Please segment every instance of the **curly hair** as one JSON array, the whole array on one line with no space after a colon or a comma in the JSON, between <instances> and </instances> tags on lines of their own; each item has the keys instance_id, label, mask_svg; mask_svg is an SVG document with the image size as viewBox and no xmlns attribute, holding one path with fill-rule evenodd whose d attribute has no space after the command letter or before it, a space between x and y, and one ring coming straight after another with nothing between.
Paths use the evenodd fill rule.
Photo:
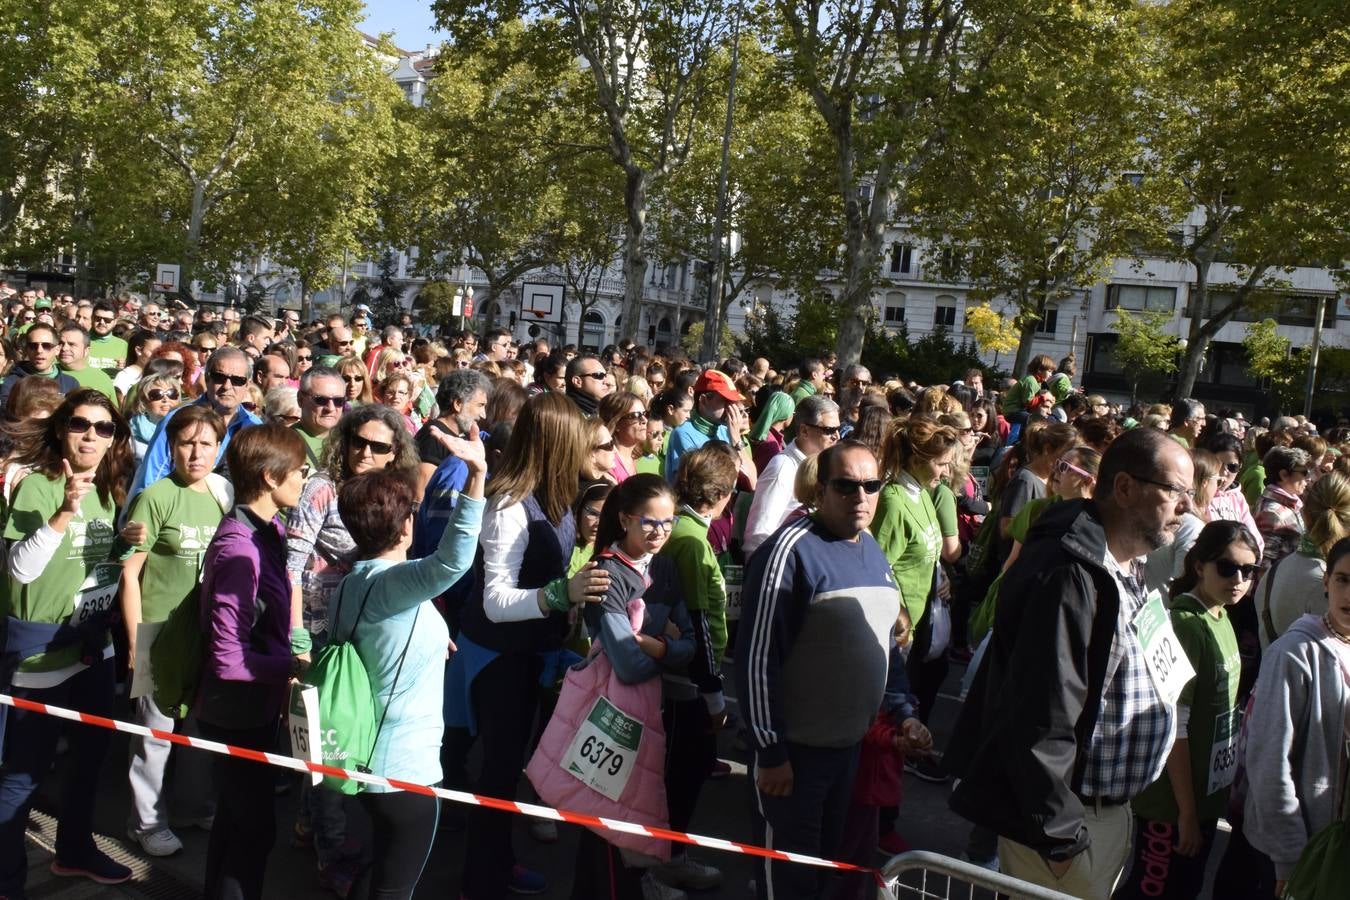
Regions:
<instances>
[{"instance_id":1,"label":"curly hair","mask_svg":"<svg viewBox=\"0 0 1350 900\"><path fill-rule=\"evenodd\" d=\"M115 434L95 473L94 483L101 500L120 508L125 503L128 484L132 473L132 457L129 440L130 432L127 421L108 398L97 389L81 389L70 393L49 418L28 420L14 434L14 462L31 467L51 480L63 477L66 457L63 443L72 417L78 408L86 406L98 407L108 413L116 428Z\"/></svg>"},{"instance_id":2,"label":"curly hair","mask_svg":"<svg viewBox=\"0 0 1350 900\"><path fill-rule=\"evenodd\" d=\"M415 470L419 464L419 457L402 416L394 410L381 404L370 404L350 410L344 414L328 436L323 446L319 467L328 474L338 488L351 476L347 460L352 439L363 426L371 422L380 422L393 432L394 457L387 468L391 470Z\"/></svg>"}]
</instances>

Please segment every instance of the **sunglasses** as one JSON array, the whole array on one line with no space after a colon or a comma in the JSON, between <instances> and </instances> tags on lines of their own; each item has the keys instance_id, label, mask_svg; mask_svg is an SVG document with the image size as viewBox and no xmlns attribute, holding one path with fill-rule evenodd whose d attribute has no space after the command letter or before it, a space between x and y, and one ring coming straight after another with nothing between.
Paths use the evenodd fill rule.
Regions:
<instances>
[{"instance_id":1,"label":"sunglasses","mask_svg":"<svg viewBox=\"0 0 1350 900\"><path fill-rule=\"evenodd\" d=\"M55 343L35 341L33 342L27 342L27 348L31 351L50 351L56 349L57 345Z\"/></svg>"},{"instance_id":2,"label":"sunglasses","mask_svg":"<svg viewBox=\"0 0 1350 900\"><path fill-rule=\"evenodd\" d=\"M176 389L161 389L155 388L147 391L146 395L148 400L153 402L167 399L173 401L177 401L180 397L180 392Z\"/></svg>"},{"instance_id":3,"label":"sunglasses","mask_svg":"<svg viewBox=\"0 0 1350 900\"><path fill-rule=\"evenodd\" d=\"M213 351L217 349L217 345L213 344L203 344L198 346L200 350L208 352Z\"/></svg>"},{"instance_id":4,"label":"sunglasses","mask_svg":"<svg viewBox=\"0 0 1350 900\"><path fill-rule=\"evenodd\" d=\"M250 413L257 411L257 404L251 401L243 401L239 405Z\"/></svg>"},{"instance_id":5,"label":"sunglasses","mask_svg":"<svg viewBox=\"0 0 1350 900\"><path fill-rule=\"evenodd\" d=\"M109 316L93 316L93 322L101 324L110 324L114 322L116 318Z\"/></svg>"},{"instance_id":6,"label":"sunglasses","mask_svg":"<svg viewBox=\"0 0 1350 900\"><path fill-rule=\"evenodd\" d=\"M601 509L591 505L587 505L582 508L583 513L587 516L594 518L598 518L601 513Z\"/></svg>"},{"instance_id":7,"label":"sunglasses","mask_svg":"<svg viewBox=\"0 0 1350 900\"><path fill-rule=\"evenodd\" d=\"M312 354L302 354L297 356L297 360L301 362L305 362L313 360Z\"/></svg>"},{"instance_id":8,"label":"sunglasses","mask_svg":"<svg viewBox=\"0 0 1350 900\"><path fill-rule=\"evenodd\" d=\"M316 406L325 407L329 406L334 407L341 407L345 402L345 398L333 396L325 396L310 394L306 394L309 398Z\"/></svg>"},{"instance_id":9,"label":"sunglasses","mask_svg":"<svg viewBox=\"0 0 1350 900\"><path fill-rule=\"evenodd\" d=\"M117 428L115 422L108 420L94 422L80 416L72 416L68 421L66 428L68 434L85 434L92 428L100 438L110 439L115 436Z\"/></svg>"},{"instance_id":10,"label":"sunglasses","mask_svg":"<svg viewBox=\"0 0 1350 900\"><path fill-rule=\"evenodd\" d=\"M645 422L648 418L648 414L644 411L633 411L621 417L621 421L628 422Z\"/></svg>"},{"instance_id":11,"label":"sunglasses","mask_svg":"<svg viewBox=\"0 0 1350 900\"><path fill-rule=\"evenodd\" d=\"M812 428L818 431L823 435L831 437L838 437L841 430L840 426L827 427L806 423L802 423L803 426Z\"/></svg>"},{"instance_id":12,"label":"sunglasses","mask_svg":"<svg viewBox=\"0 0 1350 900\"><path fill-rule=\"evenodd\" d=\"M412 361L407 358L405 358L393 363L393 367L400 368L405 368L410 366Z\"/></svg>"},{"instance_id":13,"label":"sunglasses","mask_svg":"<svg viewBox=\"0 0 1350 900\"><path fill-rule=\"evenodd\" d=\"M607 373L603 371L596 372L582 373L581 377L594 379L599 381L603 381L607 377Z\"/></svg>"},{"instance_id":14,"label":"sunglasses","mask_svg":"<svg viewBox=\"0 0 1350 900\"><path fill-rule=\"evenodd\" d=\"M1240 463L1228 463L1223 466L1225 470L1230 473L1237 473L1240 469Z\"/></svg>"},{"instance_id":15,"label":"sunglasses","mask_svg":"<svg viewBox=\"0 0 1350 900\"><path fill-rule=\"evenodd\" d=\"M1071 471L1085 479L1095 479L1096 476L1062 458L1056 462L1055 469L1056 474L1061 476Z\"/></svg>"},{"instance_id":16,"label":"sunglasses","mask_svg":"<svg viewBox=\"0 0 1350 900\"><path fill-rule=\"evenodd\" d=\"M211 382L217 386L224 386L227 382L237 388L244 387L248 381L247 377L240 375L231 375L221 372L213 371L207 374Z\"/></svg>"},{"instance_id":17,"label":"sunglasses","mask_svg":"<svg viewBox=\"0 0 1350 900\"><path fill-rule=\"evenodd\" d=\"M833 478L828 481L828 485L837 493L847 496L856 494L860 489L868 495L878 494L884 483L879 479L859 480L844 478Z\"/></svg>"},{"instance_id":18,"label":"sunglasses","mask_svg":"<svg viewBox=\"0 0 1350 900\"><path fill-rule=\"evenodd\" d=\"M355 384L364 382L365 377L361 375L343 375L342 377L345 382L349 384Z\"/></svg>"},{"instance_id":19,"label":"sunglasses","mask_svg":"<svg viewBox=\"0 0 1350 900\"><path fill-rule=\"evenodd\" d=\"M457 368L465 369L470 367L470 363L466 361L459 361L455 364Z\"/></svg>"},{"instance_id":20,"label":"sunglasses","mask_svg":"<svg viewBox=\"0 0 1350 900\"><path fill-rule=\"evenodd\" d=\"M611 440L605 443L595 445L592 452L613 451L616 446L612 438Z\"/></svg>"},{"instance_id":21,"label":"sunglasses","mask_svg":"<svg viewBox=\"0 0 1350 900\"><path fill-rule=\"evenodd\" d=\"M1232 578L1239 575L1241 581L1248 581L1253 577L1258 568L1256 564L1239 564L1227 559L1218 559L1213 561L1217 572L1222 578Z\"/></svg>"},{"instance_id":22,"label":"sunglasses","mask_svg":"<svg viewBox=\"0 0 1350 900\"><path fill-rule=\"evenodd\" d=\"M392 453L394 448L394 444L387 442L373 441L365 438L359 435L353 435L350 441L352 450L359 452L367 448L377 455L386 455Z\"/></svg>"}]
</instances>

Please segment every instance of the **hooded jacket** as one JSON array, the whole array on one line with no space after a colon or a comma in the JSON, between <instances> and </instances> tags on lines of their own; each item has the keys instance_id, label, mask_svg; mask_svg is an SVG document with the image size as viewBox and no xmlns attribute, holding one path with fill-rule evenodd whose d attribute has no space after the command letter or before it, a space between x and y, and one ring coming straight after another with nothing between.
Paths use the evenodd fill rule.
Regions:
<instances>
[{"instance_id":1,"label":"hooded jacket","mask_svg":"<svg viewBox=\"0 0 1350 900\"><path fill-rule=\"evenodd\" d=\"M67 373L59 371L54 363L52 370L53 374L38 372L29 361L24 360L16 363L12 370L0 383L0 408L5 405L12 390L19 380L32 375L51 378L56 381L57 385L64 395L80 388L81 384L74 378Z\"/></svg>"},{"instance_id":2,"label":"hooded jacket","mask_svg":"<svg viewBox=\"0 0 1350 900\"><path fill-rule=\"evenodd\" d=\"M966 819L1057 860L1069 859L1091 844L1079 795L1088 747L1099 717L1110 651L1117 626L1120 601L1117 585L1104 565L1107 539L1095 504L1079 500L1052 504L1031 529L1018 560L1003 576L991 642L970 691L944 759L948 767L962 779L950 799L951 808Z\"/></svg>"}]
</instances>

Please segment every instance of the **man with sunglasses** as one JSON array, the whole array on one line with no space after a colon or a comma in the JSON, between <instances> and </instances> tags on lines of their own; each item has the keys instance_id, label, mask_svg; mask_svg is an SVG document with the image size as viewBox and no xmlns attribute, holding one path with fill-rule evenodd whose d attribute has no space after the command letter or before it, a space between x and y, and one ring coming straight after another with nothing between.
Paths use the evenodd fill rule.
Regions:
<instances>
[{"instance_id":1,"label":"man with sunglasses","mask_svg":"<svg viewBox=\"0 0 1350 900\"><path fill-rule=\"evenodd\" d=\"M330 326L326 341L327 353L319 358L318 363L323 366L334 367L341 358L352 355L354 351L352 331L344 324Z\"/></svg>"},{"instance_id":2,"label":"man with sunglasses","mask_svg":"<svg viewBox=\"0 0 1350 900\"><path fill-rule=\"evenodd\" d=\"M746 517L743 548L747 558L786 521L790 513L798 507L794 493L794 484L800 463L807 457L822 452L840 439L840 408L835 402L819 395L812 395L797 405L794 417L799 426L796 438L770 459L758 479L750 509Z\"/></svg>"},{"instance_id":3,"label":"man with sunglasses","mask_svg":"<svg viewBox=\"0 0 1350 900\"><path fill-rule=\"evenodd\" d=\"M752 770L754 837L767 847L835 858L852 792L860 744L881 706L888 679L894 628L901 602L889 562L869 531L882 484L875 455L863 444L845 440L820 452L814 513L781 526L748 560L742 594L743 610L735 656L737 689L754 752ZM775 862L760 864L757 880L760 897L805 899L825 896L826 874L815 868Z\"/></svg>"},{"instance_id":4,"label":"man with sunglasses","mask_svg":"<svg viewBox=\"0 0 1350 900\"><path fill-rule=\"evenodd\" d=\"M1194 495L1190 453L1160 430L1137 427L1113 441L1101 461L1093 500L1062 501L1048 508L1028 534L1019 558L1004 574L990 642L943 761L961 778L949 804L967 820L998 833L1000 866L1003 872L1080 898L1109 898L1126 862L1132 836L1130 802L1161 775L1178 730L1176 700L1192 673L1173 631L1160 594L1144 587L1143 556L1171 542Z\"/></svg>"},{"instance_id":5,"label":"man with sunglasses","mask_svg":"<svg viewBox=\"0 0 1350 900\"><path fill-rule=\"evenodd\" d=\"M345 394L344 383L338 370L325 366L313 366L301 376L298 396L301 418L293 427L305 442L307 456L311 472L319 470L323 445L330 431L338 424L345 407Z\"/></svg>"},{"instance_id":6,"label":"man with sunglasses","mask_svg":"<svg viewBox=\"0 0 1350 900\"><path fill-rule=\"evenodd\" d=\"M248 385L252 370L251 359L239 348L228 344L218 348L208 360L205 369L205 391L196 403L210 406L226 421L226 432L220 443L216 464L222 466L226 450L232 438L243 428L262 424L262 420L243 405L250 396ZM171 472L174 466L165 427L177 411L186 407L180 407L169 411L159 423L133 480L127 503L148 486Z\"/></svg>"},{"instance_id":7,"label":"man with sunglasses","mask_svg":"<svg viewBox=\"0 0 1350 900\"><path fill-rule=\"evenodd\" d=\"M744 408L745 399L739 392L726 374L714 368L701 373L694 384L695 407L689 418L670 433L665 446L665 476L673 486L678 475L680 459L682 455L700 447L712 440L720 440L737 449L741 458L741 473L749 482L744 489L755 490L756 469L751 459L747 437L750 419Z\"/></svg>"},{"instance_id":8,"label":"man with sunglasses","mask_svg":"<svg viewBox=\"0 0 1350 900\"><path fill-rule=\"evenodd\" d=\"M119 401L112 379L100 369L89 366L87 359L89 348L89 338L87 332L77 324L70 323L61 327L58 338L58 352L61 371L69 375L84 387L97 390L115 404Z\"/></svg>"},{"instance_id":9,"label":"man with sunglasses","mask_svg":"<svg viewBox=\"0 0 1350 900\"><path fill-rule=\"evenodd\" d=\"M840 413L840 437L848 437L857 423L862 398L872 384L871 371L859 364L853 364L845 367L840 376L838 393Z\"/></svg>"},{"instance_id":10,"label":"man with sunglasses","mask_svg":"<svg viewBox=\"0 0 1350 900\"><path fill-rule=\"evenodd\" d=\"M59 345L55 329L49 325L35 322L17 341L22 350L22 358L0 384L0 408L6 403L10 392L18 381L26 377L35 376L54 379L63 395L79 388L80 384L75 378L59 370L57 363Z\"/></svg>"},{"instance_id":11,"label":"man with sunglasses","mask_svg":"<svg viewBox=\"0 0 1350 900\"><path fill-rule=\"evenodd\" d=\"M90 366L101 370L112 376L125 365L128 349L126 341L112 333L117 320L116 306L111 301L101 300L94 304L92 311L89 350L87 359Z\"/></svg>"},{"instance_id":12,"label":"man with sunglasses","mask_svg":"<svg viewBox=\"0 0 1350 900\"><path fill-rule=\"evenodd\" d=\"M498 363L504 362L513 356L512 348L514 343L510 329L499 327L489 330L485 336L483 345L484 349L483 359Z\"/></svg>"},{"instance_id":13,"label":"man with sunglasses","mask_svg":"<svg viewBox=\"0 0 1350 900\"><path fill-rule=\"evenodd\" d=\"M607 394L605 382L606 372L604 366L596 356L588 354L575 357L569 362L565 371L567 395L587 418L592 418L597 414L599 401Z\"/></svg>"}]
</instances>

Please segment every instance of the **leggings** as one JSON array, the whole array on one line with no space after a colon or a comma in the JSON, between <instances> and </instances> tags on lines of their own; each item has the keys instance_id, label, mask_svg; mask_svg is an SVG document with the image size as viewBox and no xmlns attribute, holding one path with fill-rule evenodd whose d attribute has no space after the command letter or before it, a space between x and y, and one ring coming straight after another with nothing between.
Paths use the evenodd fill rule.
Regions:
<instances>
[{"instance_id":1,"label":"leggings","mask_svg":"<svg viewBox=\"0 0 1350 900\"><path fill-rule=\"evenodd\" d=\"M371 819L373 839L373 864L362 873L351 894L354 900L410 900L428 859L436 833L439 815L439 801L435 797L399 792L367 793L359 794L360 803Z\"/></svg>"}]
</instances>

